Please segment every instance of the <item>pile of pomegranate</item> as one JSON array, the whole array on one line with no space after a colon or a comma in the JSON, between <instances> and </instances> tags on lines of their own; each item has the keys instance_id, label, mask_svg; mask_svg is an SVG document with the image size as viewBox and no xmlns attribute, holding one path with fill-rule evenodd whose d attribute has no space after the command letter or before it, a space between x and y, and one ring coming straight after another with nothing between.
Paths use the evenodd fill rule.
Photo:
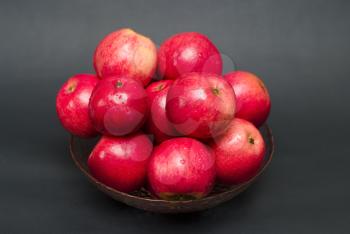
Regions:
<instances>
[{"instance_id":1,"label":"pile of pomegranate","mask_svg":"<svg viewBox=\"0 0 350 234\"><path fill-rule=\"evenodd\" d=\"M101 136L88 158L88 164L91 174L99 181L117 190L128 193L145 187L155 196L161 199L176 200L199 199L209 194L215 183L230 185L242 183L254 177L262 165L265 153L265 142L258 128L267 120L270 110L270 97L267 89L262 80L252 73L244 71L233 71L222 75L223 61L218 49L205 35L195 32L185 32L174 35L164 41L158 49L152 40L130 29L121 29L107 35L98 45L93 56L93 63L96 74L80 74L70 77L59 90L56 101L56 108L59 119L65 129L72 134L82 138Z\"/></svg>"}]
</instances>

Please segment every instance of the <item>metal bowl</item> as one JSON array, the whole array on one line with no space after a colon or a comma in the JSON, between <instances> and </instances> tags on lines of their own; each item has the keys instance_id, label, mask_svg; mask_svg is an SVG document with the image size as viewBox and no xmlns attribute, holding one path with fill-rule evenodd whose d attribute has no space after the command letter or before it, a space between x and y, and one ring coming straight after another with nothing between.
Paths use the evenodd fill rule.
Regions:
<instances>
[{"instance_id":1,"label":"metal bowl","mask_svg":"<svg viewBox=\"0 0 350 234\"><path fill-rule=\"evenodd\" d=\"M87 140L72 136L70 140L70 150L71 156L76 165L91 182L100 190L110 196L114 199L136 208L159 213L183 213L194 212L211 208L231 199L246 189L258 178L271 162L274 151L274 141L271 130L267 125L265 125L260 129L265 141L267 149L263 165L255 176L247 182L233 186L228 186L216 184L212 192L207 196L201 199L181 201L171 201L161 200L155 197L143 187L141 189L129 194L118 191L100 182L90 174L87 164L87 159L92 149L96 142L96 140Z\"/></svg>"}]
</instances>

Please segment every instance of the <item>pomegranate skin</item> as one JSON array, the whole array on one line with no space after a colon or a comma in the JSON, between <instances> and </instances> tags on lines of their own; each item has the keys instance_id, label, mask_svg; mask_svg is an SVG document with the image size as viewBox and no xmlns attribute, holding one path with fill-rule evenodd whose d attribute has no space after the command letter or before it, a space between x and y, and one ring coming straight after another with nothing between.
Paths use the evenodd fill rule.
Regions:
<instances>
[{"instance_id":1,"label":"pomegranate skin","mask_svg":"<svg viewBox=\"0 0 350 234\"><path fill-rule=\"evenodd\" d=\"M61 123L66 130L72 134L84 138L95 137L98 133L94 128L89 117L89 113L88 106L90 97L93 90L97 84L99 80L95 75L89 74L78 74L71 77L63 84L58 93L56 97L56 111L59 119Z\"/></svg>"},{"instance_id":2,"label":"pomegranate skin","mask_svg":"<svg viewBox=\"0 0 350 234\"><path fill-rule=\"evenodd\" d=\"M269 93L266 87L260 78L253 74L249 72L243 71L235 71L224 75L224 78L230 83L234 90L236 97L236 107L237 105L236 117L244 119L249 121L253 123L256 127L260 127L267 119L269 115L271 107L271 102Z\"/></svg>"},{"instance_id":3,"label":"pomegranate skin","mask_svg":"<svg viewBox=\"0 0 350 234\"><path fill-rule=\"evenodd\" d=\"M130 134L139 130L147 119L149 108L147 95L141 83L133 79L124 77L117 77L113 76L101 80L94 90L91 97L89 107L91 120L96 129L101 133L110 135L119 136Z\"/></svg>"},{"instance_id":4,"label":"pomegranate skin","mask_svg":"<svg viewBox=\"0 0 350 234\"><path fill-rule=\"evenodd\" d=\"M149 85L146 90L148 97L150 109L150 113L146 125L147 131L153 135L155 139L156 143L160 143L173 137L179 135L172 124L171 124L166 115L166 108L165 110L166 103L166 99L168 91L170 87L173 82L172 80L163 80L154 82Z\"/></svg>"},{"instance_id":5,"label":"pomegranate skin","mask_svg":"<svg viewBox=\"0 0 350 234\"><path fill-rule=\"evenodd\" d=\"M206 36L196 32L184 32L176 34L165 40L159 49L158 56L158 73L161 78L170 79L176 79L183 74L191 72L195 72L212 73L221 75L222 71L223 62L219 51L216 47Z\"/></svg>"},{"instance_id":6,"label":"pomegranate skin","mask_svg":"<svg viewBox=\"0 0 350 234\"><path fill-rule=\"evenodd\" d=\"M155 73L157 64L157 50L155 44L148 38L128 28L124 28L109 34L98 44L94 54L93 62L96 73L100 78L108 77L113 75L129 77L141 81L145 87L151 80Z\"/></svg>"},{"instance_id":7,"label":"pomegranate skin","mask_svg":"<svg viewBox=\"0 0 350 234\"><path fill-rule=\"evenodd\" d=\"M227 184L238 184L247 181L257 174L258 170L262 165L265 153L265 143L258 129L251 123L243 119L235 118L231 123L226 133L213 140L213 141L210 145L214 152L216 159L216 172L218 181Z\"/></svg>"},{"instance_id":8,"label":"pomegranate skin","mask_svg":"<svg viewBox=\"0 0 350 234\"><path fill-rule=\"evenodd\" d=\"M174 81L169 90L167 96L166 109L167 115L170 121L174 126L177 131L185 136L201 139L208 139L216 136L224 132L233 118L234 118L235 108L235 96L232 87L220 76L214 74L200 73L187 73Z\"/></svg>"},{"instance_id":9,"label":"pomegranate skin","mask_svg":"<svg viewBox=\"0 0 350 234\"><path fill-rule=\"evenodd\" d=\"M148 181L152 192L159 197L168 200L178 200L197 199L206 196L211 190L214 184L215 178L215 158L213 153L210 148L198 141L191 138L180 137L165 141L155 148L150 159L148 170Z\"/></svg>"},{"instance_id":10,"label":"pomegranate skin","mask_svg":"<svg viewBox=\"0 0 350 234\"><path fill-rule=\"evenodd\" d=\"M153 146L149 138L141 132L140 132L124 137L103 136L94 148L88 159L88 165L91 172L94 177L103 183L113 188L123 192L131 192L142 187L146 179L148 161L152 151Z\"/></svg>"}]
</instances>

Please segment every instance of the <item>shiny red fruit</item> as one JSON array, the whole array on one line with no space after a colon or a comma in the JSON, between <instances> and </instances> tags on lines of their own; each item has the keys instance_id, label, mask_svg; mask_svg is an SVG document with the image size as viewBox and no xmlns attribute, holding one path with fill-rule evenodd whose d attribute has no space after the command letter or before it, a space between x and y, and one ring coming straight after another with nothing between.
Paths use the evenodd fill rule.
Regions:
<instances>
[{"instance_id":1,"label":"shiny red fruit","mask_svg":"<svg viewBox=\"0 0 350 234\"><path fill-rule=\"evenodd\" d=\"M237 105L236 117L242 118L251 122L256 126L259 127L266 121L268 117L270 112L271 104L269 93L266 87L262 81L255 75L251 73L243 71L237 71L226 74L224 77L231 85L233 87L236 97L236 107Z\"/></svg>"},{"instance_id":2,"label":"shiny red fruit","mask_svg":"<svg viewBox=\"0 0 350 234\"><path fill-rule=\"evenodd\" d=\"M131 192L142 187L145 181L148 162L153 148L151 141L146 135L139 132L135 134L124 137L117 137L103 136L92 151L88 159L88 165L91 172L94 177L103 183L122 192Z\"/></svg>"},{"instance_id":3,"label":"shiny red fruit","mask_svg":"<svg viewBox=\"0 0 350 234\"><path fill-rule=\"evenodd\" d=\"M224 132L233 118L235 111L235 96L232 87L220 76L214 74L194 73L187 73L174 81L168 92L166 107L167 116L178 132L186 136L203 139L214 137Z\"/></svg>"},{"instance_id":4,"label":"shiny red fruit","mask_svg":"<svg viewBox=\"0 0 350 234\"><path fill-rule=\"evenodd\" d=\"M90 120L88 107L91 94L96 85L99 81L95 75L89 74L78 74L68 79L63 85L59 91L56 98L56 110L60 121L64 128L72 134L81 137L92 137L97 135L97 132L94 128Z\"/></svg>"},{"instance_id":5,"label":"shiny red fruit","mask_svg":"<svg viewBox=\"0 0 350 234\"><path fill-rule=\"evenodd\" d=\"M244 182L250 179L255 175L256 175L259 169L262 165L265 153L265 144L262 136L257 128L251 123L243 119L235 118L231 123L226 133L220 136L213 141L211 145L216 157L216 171L218 180L227 184L236 184Z\"/></svg>"},{"instance_id":6,"label":"shiny red fruit","mask_svg":"<svg viewBox=\"0 0 350 234\"><path fill-rule=\"evenodd\" d=\"M209 147L194 139L181 137L182 138L175 138L165 141L155 148L151 157L148 168L148 181L152 192L159 197L168 200L183 200L201 198L207 195L211 190L213 186L215 178L215 159L213 153Z\"/></svg>"},{"instance_id":7,"label":"shiny red fruit","mask_svg":"<svg viewBox=\"0 0 350 234\"><path fill-rule=\"evenodd\" d=\"M165 108L166 104L166 99L168 91L170 86L173 82L172 80L162 80L150 84L145 91L147 92L150 105L150 112L149 117L147 123L147 129L149 133L153 134L156 142L159 143L178 135L178 134L174 127L170 122L167 117Z\"/></svg>"},{"instance_id":8,"label":"shiny red fruit","mask_svg":"<svg viewBox=\"0 0 350 234\"><path fill-rule=\"evenodd\" d=\"M221 75L223 65L221 56L218 50L215 46L206 36L196 32L184 32L172 36L169 38L160 46L158 56L158 72L161 78L170 79L175 79L183 74L191 72L197 72L212 73Z\"/></svg>"},{"instance_id":9,"label":"shiny red fruit","mask_svg":"<svg viewBox=\"0 0 350 234\"><path fill-rule=\"evenodd\" d=\"M119 77L110 77L100 81L93 92L90 101L90 116L93 124L100 133L118 136L126 135L135 132L140 129L147 117L149 108L148 103L147 95L141 83L131 78Z\"/></svg>"},{"instance_id":10,"label":"shiny red fruit","mask_svg":"<svg viewBox=\"0 0 350 234\"><path fill-rule=\"evenodd\" d=\"M148 84L152 78L156 70L157 62L157 50L155 44L148 38L130 29L123 29L116 31L109 34L100 42L95 51L94 56L94 67L96 72L101 79L113 75L124 76L133 78L142 82L145 87Z\"/></svg>"}]
</instances>

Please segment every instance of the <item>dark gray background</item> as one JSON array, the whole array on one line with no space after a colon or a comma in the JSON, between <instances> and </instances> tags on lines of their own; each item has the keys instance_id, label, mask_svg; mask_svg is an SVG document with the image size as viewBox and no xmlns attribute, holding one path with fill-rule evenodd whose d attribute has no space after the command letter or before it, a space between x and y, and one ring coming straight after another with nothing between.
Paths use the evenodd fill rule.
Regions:
<instances>
[{"instance_id":1,"label":"dark gray background","mask_svg":"<svg viewBox=\"0 0 350 234\"><path fill-rule=\"evenodd\" d=\"M260 0L230 1L114 1L0 1L0 131L0 233L174 233L350 233L349 199L350 159L349 139L350 63L350 1L264 1ZM271 167L253 187L232 201L213 209L197 214L178 216L158 215L137 210L118 203L96 190L75 167L69 156L67 148L68 135L60 126L55 114L55 95L61 84L72 74L92 71L92 56L95 46L104 35L121 27L130 27L152 38L158 44L172 34L182 31L199 31L209 36L223 53L233 58L239 67L260 74L270 90L272 99L272 111L270 121L277 143L277 150Z\"/></svg>"}]
</instances>

